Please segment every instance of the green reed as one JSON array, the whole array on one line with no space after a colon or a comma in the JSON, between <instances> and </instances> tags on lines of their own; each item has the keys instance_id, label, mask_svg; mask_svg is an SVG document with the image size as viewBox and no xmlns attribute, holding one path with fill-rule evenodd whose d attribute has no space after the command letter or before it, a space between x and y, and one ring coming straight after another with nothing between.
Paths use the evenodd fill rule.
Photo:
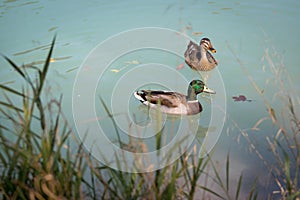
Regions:
<instances>
[{"instance_id":1,"label":"green reed","mask_svg":"<svg viewBox=\"0 0 300 200\"><path fill-rule=\"evenodd\" d=\"M52 99L45 103L42 99L43 88L45 87L46 79L55 42L55 36L42 70L34 66L26 68L20 67L7 57L4 57L17 74L23 79L24 85L19 90L0 84L4 98L0 103L0 113L2 117L0 128L0 150L1 154L0 159L0 195L2 199L76 199L83 196L83 192L82 187L85 183L83 176L87 168L83 161L83 148L79 145L75 153L71 150L69 137L71 136L72 132L68 125L62 117L61 108L62 96L58 99ZM21 105L14 103L13 99L20 99Z\"/></svg>"}]
</instances>

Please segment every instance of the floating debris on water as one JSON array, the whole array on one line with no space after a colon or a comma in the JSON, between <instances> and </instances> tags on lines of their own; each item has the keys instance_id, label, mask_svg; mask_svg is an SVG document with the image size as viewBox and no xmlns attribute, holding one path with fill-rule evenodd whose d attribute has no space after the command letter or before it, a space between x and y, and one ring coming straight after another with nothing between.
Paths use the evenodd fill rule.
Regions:
<instances>
[{"instance_id":1,"label":"floating debris on water","mask_svg":"<svg viewBox=\"0 0 300 200\"><path fill-rule=\"evenodd\" d=\"M188 25L184 28L186 28L186 30L192 30L192 26L190 25Z\"/></svg>"},{"instance_id":2,"label":"floating debris on water","mask_svg":"<svg viewBox=\"0 0 300 200\"><path fill-rule=\"evenodd\" d=\"M233 9L228 7L225 7L221 8L221 10L231 10Z\"/></svg>"},{"instance_id":3,"label":"floating debris on water","mask_svg":"<svg viewBox=\"0 0 300 200\"><path fill-rule=\"evenodd\" d=\"M50 44L46 44L48 45L44 45L31 49L30 49L23 51L15 53L12 55L16 56L28 53L41 49L46 48L48 48L52 45Z\"/></svg>"},{"instance_id":4,"label":"floating debris on water","mask_svg":"<svg viewBox=\"0 0 300 200\"><path fill-rule=\"evenodd\" d=\"M240 96L233 96L232 99L234 99L235 102L244 101L242 102L246 101L250 102L253 100L247 99L247 97L243 95L238 95Z\"/></svg>"},{"instance_id":5,"label":"floating debris on water","mask_svg":"<svg viewBox=\"0 0 300 200\"><path fill-rule=\"evenodd\" d=\"M61 46L66 46L70 45L70 43L66 43Z\"/></svg>"},{"instance_id":6,"label":"floating debris on water","mask_svg":"<svg viewBox=\"0 0 300 200\"><path fill-rule=\"evenodd\" d=\"M130 65L136 65L141 64L141 62L137 60L133 60L131 61L127 61L123 63L127 64L119 69L112 69L109 71L116 73L117 73L123 70Z\"/></svg>"},{"instance_id":7,"label":"floating debris on water","mask_svg":"<svg viewBox=\"0 0 300 200\"><path fill-rule=\"evenodd\" d=\"M69 69L65 72L67 73L71 72L77 69L78 69L78 67L74 67Z\"/></svg>"},{"instance_id":8,"label":"floating debris on water","mask_svg":"<svg viewBox=\"0 0 300 200\"><path fill-rule=\"evenodd\" d=\"M0 84L5 85L11 84L16 82L14 81L16 80L10 80L12 81L8 81Z\"/></svg>"},{"instance_id":9,"label":"floating debris on water","mask_svg":"<svg viewBox=\"0 0 300 200\"><path fill-rule=\"evenodd\" d=\"M37 50L46 50L50 49L51 45L52 44L48 44L46 45L42 45L34 48L19 52L14 53L13 56L17 56L25 54L30 53ZM38 41L33 40L32 42L35 44L41 43ZM66 46L70 44L71 43L66 43L61 46ZM71 57L70 55L69 57Z\"/></svg>"},{"instance_id":10,"label":"floating debris on water","mask_svg":"<svg viewBox=\"0 0 300 200\"><path fill-rule=\"evenodd\" d=\"M192 35L197 36L199 36L203 34L203 32L192 32Z\"/></svg>"},{"instance_id":11,"label":"floating debris on water","mask_svg":"<svg viewBox=\"0 0 300 200\"><path fill-rule=\"evenodd\" d=\"M44 9L44 6L40 6L38 7L31 9L33 10L39 10Z\"/></svg>"},{"instance_id":12,"label":"floating debris on water","mask_svg":"<svg viewBox=\"0 0 300 200\"><path fill-rule=\"evenodd\" d=\"M121 68L120 70L116 69L112 69L111 71L117 73L121 71Z\"/></svg>"},{"instance_id":13,"label":"floating debris on water","mask_svg":"<svg viewBox=\"0 0 300 200\"><path fill-rule=\"evenodd\" d=\"M183 68L184 68L184 63L182 63L175 68L178 70L179 70Z\"/></svg>"},{"instance_id":14,"label":"floating debris on water","mask_svg":"<svg viewBox=\"0 0 300 200\"><path fill-rule=\"evenodd\" d=\"M53 59L53 62L63 60L69 59L73 56L64 56L64 57L50 58Z\"/></svg>"},{"instance_id":15,"label":"floating debris on water","mask_svg":"<svg viewBox=\"0 0 300 200\"><path fill-rule=\"evenodd\" d=\"M21 6L33 4L39 3L39 1L31 1L18 5Z\"/></svg>"},{"instance_id":16,"label":"floating debris on water","mask_svg":"<svg viewBox=\"0 0 300 200\"><path fill-rule=\"evenodd\" d=\"M139 64L141 63L137 60L132 60L134 61L127 61L124 63L128 65L135 64L133 65Z\"/></svg>"},{"instance_id":17,"label":"floating debris on water","mask_svg":"<svg viewBox=\"0 0 300 200\"><path fill-rule=\"evenodd\" d=\"M57 27L59 26L56 26L49 28L48 31L49 32L53 31L59 28Z\"/></svg>"},{"instance_id":18,"label":"floating debris on water","mask_svg":"<svg viewBox=\"0 0 300 200\"><path fill-rule=\"evenodd\" d=\"M36 61L26 64L25 64L21 67L26 68L36 65L44 64L45 62L45 60L38 60L40 61ZM50 62L54 62L62 60L65 60L70 58L73 56L66 56L64 57L50 58Z\"/></svg>"}]
</instances>

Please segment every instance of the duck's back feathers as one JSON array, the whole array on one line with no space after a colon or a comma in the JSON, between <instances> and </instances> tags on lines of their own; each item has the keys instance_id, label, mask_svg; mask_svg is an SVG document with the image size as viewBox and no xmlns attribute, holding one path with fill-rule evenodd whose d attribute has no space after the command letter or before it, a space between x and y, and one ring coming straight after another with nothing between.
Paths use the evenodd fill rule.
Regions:
<instances>
[{"instance_id":1,"label":"duck's back feathers","mask_svg":"<svg viewBox=\"0 0 300 200\"><path fill-rule=\"evenodd\" d=\"M148 102L152 104L164 106L171 108L177 107L178 105L182 103L182 101L186 101L186 96L176 92L156 91L144 90L139 91L135 92L134 96L144 104L148 105Z\"/></svg>"},{"instance_id":2,"label":"duck's back feathers","mask_svg":"<svg viewBox=\"0 0 300 200\"><path fill-rule=\"evenodd\" d=\"M180 115L184 114L187 115L191 115L196 114L202 111L202 107L198 100L192 101L187 101L187 97L184 95L176 92L156 91L145 90L141 90L134 93L134 96L139 100L145 105L149 106L152 108L157 109L159 108L162 112L170 114L176 114Z\"/></svg>"}]
</instances>

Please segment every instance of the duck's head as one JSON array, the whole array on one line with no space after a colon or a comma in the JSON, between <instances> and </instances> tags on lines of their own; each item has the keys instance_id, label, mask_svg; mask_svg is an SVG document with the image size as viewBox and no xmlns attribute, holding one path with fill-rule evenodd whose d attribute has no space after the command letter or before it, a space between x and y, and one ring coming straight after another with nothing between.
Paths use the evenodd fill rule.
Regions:
<instances>
[{"instance_id":1,"label":"duck's head","mask_svg":"<svg viewBox=\"0 0 300 200\"><path fill-rule=\"evenodd\" d=\"M210 39L206 38L202 38L200 42L200 46L201 46L205 49L211 51L212 53L216 53L216 51L213 47L211 43Z\"/></svg>"},{"instance_id":2,"label":"duck's head","mask_svg":"<svg viewBox=\"0 0 300 200\"><path fill-rule=\"evenodd\" d=\"M205 85L203 81L199 80L195 80L191 81L189 85L189 89L192 89L195 93L196 95L203 92L211 94L215 94L216 92L213 90L209 88Z\"/></svg>"}]
</instances>

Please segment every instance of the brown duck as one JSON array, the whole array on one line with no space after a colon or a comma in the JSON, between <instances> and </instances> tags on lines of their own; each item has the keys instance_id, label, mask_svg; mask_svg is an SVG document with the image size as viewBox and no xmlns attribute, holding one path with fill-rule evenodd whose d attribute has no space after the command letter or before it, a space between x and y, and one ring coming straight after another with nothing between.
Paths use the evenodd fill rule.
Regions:
<instances>
[{"instance_id":1,"label":"brown duck","mask_svg":"<svg viewBox=\"0 0 300 200\"><path fill-rule=\"evenodd\" d=\"M184 54L185 58L185 62L193 69L199 71L209 71L215 68L218 64L214 57L211 55L209 51L213 52L211 53L216 53L216 51L213 47L210 40L207 38L202 38L199 45L191 41L190 42L187 47L187 49Z\"/></svg>"}]
</instances>

